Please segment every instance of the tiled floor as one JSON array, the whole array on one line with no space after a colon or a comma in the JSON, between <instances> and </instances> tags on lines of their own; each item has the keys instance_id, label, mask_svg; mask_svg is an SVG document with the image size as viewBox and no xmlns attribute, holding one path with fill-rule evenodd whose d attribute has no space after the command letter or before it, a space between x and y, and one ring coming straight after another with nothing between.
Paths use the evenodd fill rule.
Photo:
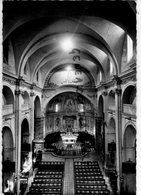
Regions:
<instances>
[{"instance_id":1,"label":"tiled floor","mask_svg":"<svg viewBox=\"0 0 141 195\"><path fill-rule=\"evenodd\" d=\"M63 195L73 195L75 194L74 183L74 170L73 159L66 159L65 162L65 169L64 176L63 191Z\"/></svg>"}]
</instances>

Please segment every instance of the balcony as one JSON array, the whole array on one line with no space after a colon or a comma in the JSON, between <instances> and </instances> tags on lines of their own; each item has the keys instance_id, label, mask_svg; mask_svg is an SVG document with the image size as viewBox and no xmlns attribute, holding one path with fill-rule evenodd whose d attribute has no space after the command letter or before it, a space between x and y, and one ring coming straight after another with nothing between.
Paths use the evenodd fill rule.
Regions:
<instances>
[{"instance_id":1,"label":"balcony","mask_svg":"<svg viewBox=\"0 0 141 195\"><path fill-rule=\"evenodd\" d=\"M136 115L136 105L128 104L123 104L123 113L125 113L131 115Z\"/></svg>"},{"instance_id":2,"label":"balcony","mask_svg":"<svg viewBox=\"0 0 141 195\"><path fill-rule=\"evenodd\" d=\"M3 116L11 114L14 112L13 105L14 104L7 104L9 105L4 105L3 108Z\"/></svg>"}]
</instances>

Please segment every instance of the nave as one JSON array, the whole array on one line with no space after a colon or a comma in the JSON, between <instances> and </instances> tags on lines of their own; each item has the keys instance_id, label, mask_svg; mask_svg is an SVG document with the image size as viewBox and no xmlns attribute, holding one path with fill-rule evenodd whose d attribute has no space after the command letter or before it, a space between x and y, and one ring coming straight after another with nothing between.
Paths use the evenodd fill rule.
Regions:
<instances>
[{"instance_id":1,"label":"nave","mask_svg":"<svg viewBox=\"0 0 141 195\"><path fill-rule=\"evenodd\" d=\"M96 1L62 2L51 1L37 2L30 0L3 0L3 20L2 97L2 125L0 137L1 143L0 151L2 161L0 171L0 178L1 184L0 195L5 194L15 195L40 194L61 194L66 195L111 193L121 195L136 195L136 161L137 157L136 148L136 137L137 133L136 120L136 91L137 87L136 72L137 64L136 55L137 51L136 46L136 2L132 1L106 1L101 3ZM99 167L95 168L95 164L90 165L88 162L94 163L96 161ZM48 164L40 170L44 161ZM61 164L53 164L63 162L63 169ZM47 163L52 162L52 166Z\"/></svg>"},{"instance_id":2,"label":"nave","mask_svg":"<svg viewBox=\"0 0 141 195\"><path fill-rule=\"evenodd\" d=\"M34 178L32 178L32 183L30 179L28 190L23 194L26 195L34 195L32 194L44 195L48 194L55 195L79 195L86 194L91 195L89 194L98 195L98 194L105 195L109 195L114 194L111 189L110 184L111 183L107 182L107 178L103 172L101 163L94 152L93 152L81 157L67 158L62 158L52 155L54 154L43 155L43 159L38 165L35 169L36 174Z\"/></svg>"}]
</instances>

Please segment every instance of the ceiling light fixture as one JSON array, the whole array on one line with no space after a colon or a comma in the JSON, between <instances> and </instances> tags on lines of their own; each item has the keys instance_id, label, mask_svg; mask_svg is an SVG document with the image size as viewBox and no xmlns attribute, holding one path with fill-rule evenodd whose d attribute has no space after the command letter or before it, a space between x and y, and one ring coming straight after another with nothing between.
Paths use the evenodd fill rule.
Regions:
<instances>
[{"instance_id":1,"label":"ceiling light fixture","mask_svg":"<svg viewBox=\"0 0 141 195\"><path fill-rule=\"evenodd\" d=\"M73 43L72 39L70 37L66 37L68 38L63 39L61 43L61 47L64 51L69 52L73 49L74 46Z\"/></svg>"},{"instance_id":2,"label":"ceiling light fixture","mask_svg":"<svg viewBox=\"0 0 141 195\"><path fill-rule=\"evenodd\" d=\"M71 71L72 70L72 66L67 66L66 69L67 71Z\"/></svg>"}]
</instances>

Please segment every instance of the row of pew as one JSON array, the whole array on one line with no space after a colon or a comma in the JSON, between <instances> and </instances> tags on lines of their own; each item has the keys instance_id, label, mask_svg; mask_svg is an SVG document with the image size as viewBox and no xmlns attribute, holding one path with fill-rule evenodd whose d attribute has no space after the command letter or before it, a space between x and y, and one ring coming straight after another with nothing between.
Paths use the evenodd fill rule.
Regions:
<instances>
[{"instance_id":1,"label":"row of pew","mask_svg":"<svg viewBox=\"0 0 141 195\"><path fill-rule=\"evenodd\" d=\"M42 195L61 195L62 193L62 183L64 171L64 162L40 162L38 166L38 170L33 181L28 193L26 194L29 195L37 195L35 194Z\"/></svg>"},{"instance_id":2,"label":"row of pew","mask_svg":"<svg viewBox=\"0 0 141 195\"><path fill-rule=\"evenodd\" d=\"M82 194L89 195L110 195L110 191L107 188L107 184L106 186L105 181L104 179L98 163L97 161L92 162L88 161L82 161L76 162L78 161L74 162L75 176L75 188L76 190L75 195L84 195Z\"/></svg>"}]
</instances>

